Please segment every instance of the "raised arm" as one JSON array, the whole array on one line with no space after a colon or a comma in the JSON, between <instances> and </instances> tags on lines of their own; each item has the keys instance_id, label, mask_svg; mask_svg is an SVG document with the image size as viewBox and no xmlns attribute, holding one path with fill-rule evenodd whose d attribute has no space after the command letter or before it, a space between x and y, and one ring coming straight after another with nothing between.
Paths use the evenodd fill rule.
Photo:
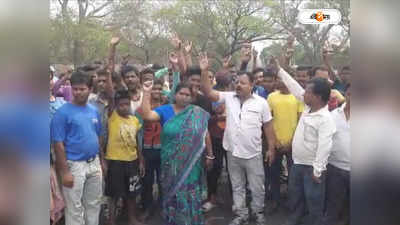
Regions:
<instances>
[{"instance_id":1,"label":"raised arm","mask_svg":"<svg viewBox=\"0 0 400 225\"><path fill-rule=\"evenodd\" d=\"M182 45L182 41L181 40L178 36L177 34L174 34L170 41L174 48L178 59L179 71L180 69L181 74L185 74L187 70L187 66L185 56Z\"/></svg>"},{"instance_id":2,"label":"raised arm","mask_svg":"<svg viewBox=\"0 0 400 225\"><path fill-rule=\"evenodd\" d=\"M339 80L337 81L341 82L341 80L340 76L336 73L335 73L331 64L331 58L328 50L327 49L323 49L322 52L322 56L324 64L327 67L329 76L332 81L335 82L335 80Z\"/></svg>"},{"instance_id":3,"label":"raised arm","mask_svg":"<svg viewBox=\"0 0 400 225\"><path fill-rule=\"evenodd\" d=\"M213 89L209 78L208 75L208 71L209 65L208 58L206 53L200 53L199 58L199 64L201 71L201 87L203 92L211 101L215 102L219 101L219 92Z\"/></svg>"},{"instance_id":4,"label":"raised arm","mask_svg":"<svg viewBox=\"0 0 400 225\"><path fill-rule=\"evenodd\" d=\"M186 41L185 44L184 48L185 60L187 67L187 68L193 65L192 58L192 50L193 42L191 41Z\"/></svg>"},{"instance_id":5,"label":"raised arm","mask_svg":"<svg viewBox=\"0 0 400 225\"><path fill-rule=\"evenodd\" d=\"M151 108L151 94L153 83L153 81L145 81L143 85L143 97L141 106L143 113L143 120L148 121L159 121L160 119L159 115L154 111Z\"/></svg>"},{"instance_id":6,"label":"raised arm","mask_svg":"<svg viewBox=\"0 0 400 225\"><path fill-rule=\"evenodd\" d=\"M278 61L275 57L271 60L271 64L278 72L278 76L286 86L289 90L299 101L304 102L304 96L303 96L305 91L301 85L290 75L282 68L280 66Z\"/></svg>"},{"instance_id":7,"label":"raised arm","mask_svg":"<svg viewBox=\"0 0 400 225\"><path fill-rule=\"evenodd\" d=\"M105 89L106 90L107 98L109 102L109 109L112 110L114 105L114 97L113 99L114 94L114 90L112 80L112 75L114 71L115 67L115 57L116 47L119 43L120 42L120 38L118 37L113 37L110 42L110 46L108 59L108 63L107 68L108 72Z\"/></svg>"}]
</instances>

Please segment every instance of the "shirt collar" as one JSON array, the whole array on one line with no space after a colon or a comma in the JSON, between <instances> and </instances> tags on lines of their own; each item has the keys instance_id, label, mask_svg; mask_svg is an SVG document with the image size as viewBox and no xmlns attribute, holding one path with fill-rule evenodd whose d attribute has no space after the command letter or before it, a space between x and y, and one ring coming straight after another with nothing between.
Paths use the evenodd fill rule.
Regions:
<instances>
[{"instance_id":1,"label":"shirt collar","mask_svg":"<svg viewBox=\"0 0 400 225\"><path fill-rule=\"evenodd\" d=\"M319 110L315 112L311 113L308 114L312 116L322 115L320 116L324 115L329 114L329 112L328 105L325 106Z\"/></svg>"},{"instance_id":2,"label":"shirt collar","mask_svg":"<svg viewBox=\"0 0 400 225\"><path fill-rule=\"evenodd\" d=\"M250 97L250 98L254 98L256 96L254 95L258 95L256 93L252 93ZM234 97L239 98L239 96L235 93Z\"/></svg>"}]
</instances>

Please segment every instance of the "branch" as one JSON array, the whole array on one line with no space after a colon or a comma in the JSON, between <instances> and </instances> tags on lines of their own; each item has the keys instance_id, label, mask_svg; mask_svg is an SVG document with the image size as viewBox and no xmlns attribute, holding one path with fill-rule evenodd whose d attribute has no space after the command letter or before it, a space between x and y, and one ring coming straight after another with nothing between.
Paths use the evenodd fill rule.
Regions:
<instances>
[{"instance_id":1,"label":"branch","mask_svg":"<svg viewBox=\"0 0 400 225\"><path fill-rule=\"evenodd\" d=\"M91 17L96 16L94 15L103 9L107 6L112 2L112 0L108 0L108 1L96 9L95 9L88 14L87 17Z\"/></svg>"}]
</instances>

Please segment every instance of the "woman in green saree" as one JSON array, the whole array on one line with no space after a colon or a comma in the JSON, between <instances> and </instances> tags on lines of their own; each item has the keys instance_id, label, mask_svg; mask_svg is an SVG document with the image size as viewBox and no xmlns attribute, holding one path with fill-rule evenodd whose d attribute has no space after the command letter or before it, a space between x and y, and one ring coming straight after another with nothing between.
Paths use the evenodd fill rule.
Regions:
<instances>
[{"instance_id":1,"label":"woman in green saree","mask_svg":"<svg viewBox=\"0 0 400 225\"><path fill-rule=\"evenodd\" d=\"M162 201L163 214L166 225L204 225L204 218L202 210L202 195L206 190L204 163L203 159L204 149L208 149L205 159L206 166L211 168L214 157L210 146L206 147L205 140L207 133L209 114L198 106L191 105L191 92L189 86L185 84L179 84L176 89L175 99L175 103L161 106L151 111L151 97L152 82L144 82L143 91L143 99L142 103L143 119L147 121L160 121L163 127L161 135L161 184L163 196Z\"/></svg>"}]
</instances>

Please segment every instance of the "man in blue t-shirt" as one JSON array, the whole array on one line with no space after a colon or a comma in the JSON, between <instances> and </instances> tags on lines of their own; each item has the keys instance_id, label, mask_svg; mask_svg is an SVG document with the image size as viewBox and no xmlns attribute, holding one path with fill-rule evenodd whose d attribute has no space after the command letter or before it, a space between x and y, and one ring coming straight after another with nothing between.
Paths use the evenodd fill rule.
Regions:
<instances>
[{"instance_id":1,"label":"man in blue t-shirt","mask_svg":"<svg viewBox=\"0 0 400 225\"><path fill-rule=\"evenodd\" d=\"M105 166L103 159L103 153L100 149L101 135L101 118L96 108L86 103L90 92L90 78L86 75L80 72L74 72L70 79L72 88L73 100L71 103L67 103L58 109L53 118L51 124L51 139L55 147L56 161L56 165L58 172L62 179L62 185L66 204L65 219L66 225L98 225L101 199L102 195L102 173Z\"/></svg>"}]
</instances>

